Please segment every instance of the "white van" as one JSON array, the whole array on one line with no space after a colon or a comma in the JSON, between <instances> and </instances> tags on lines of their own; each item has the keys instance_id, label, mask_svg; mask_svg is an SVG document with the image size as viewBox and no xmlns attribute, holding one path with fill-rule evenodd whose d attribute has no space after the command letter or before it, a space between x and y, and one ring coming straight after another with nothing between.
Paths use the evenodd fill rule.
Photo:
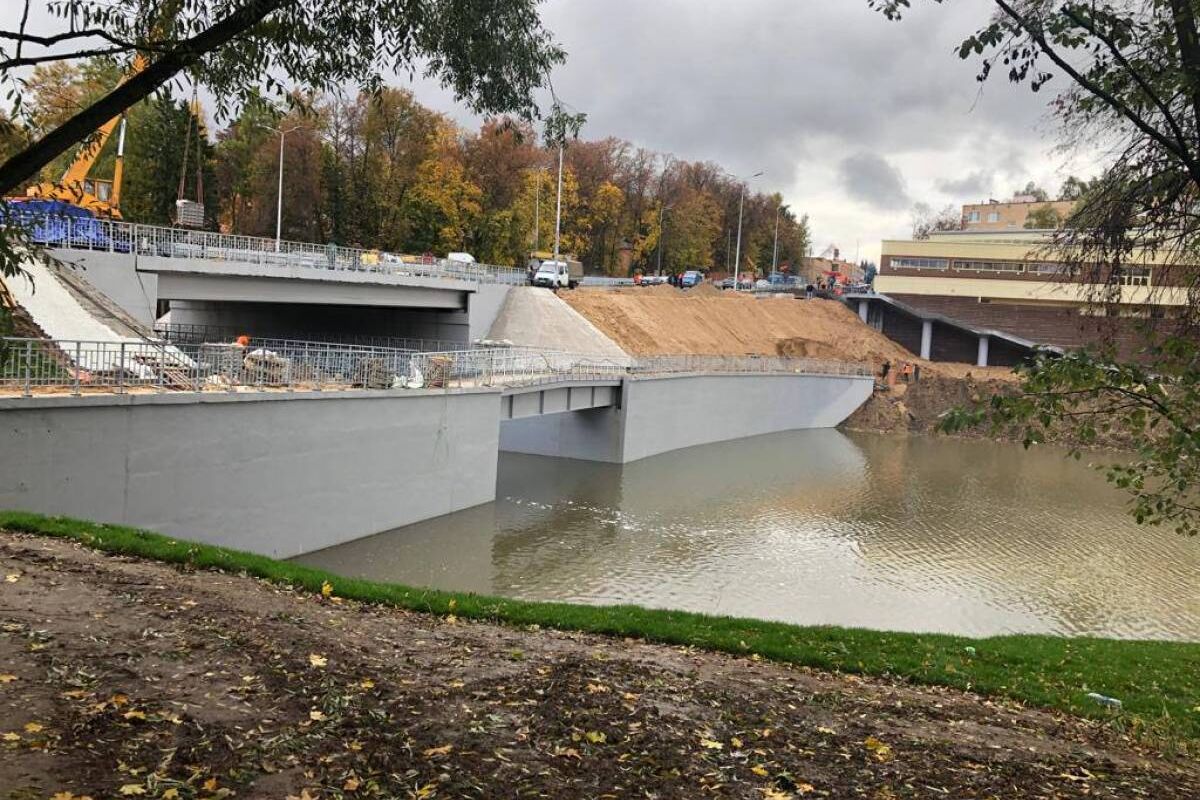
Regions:
<instances>
[{"instance_id":1,"label":"white van","mask_svg":"<svg viewBox=\"0 0 1200 800\"><path fill-rule=\"evenodd\" d=\"M533 285L551 288L567 288L574 289L582 277L582 265L579 261L545 260L540 265L532 280Z\"/></svg>"}]
</instances>

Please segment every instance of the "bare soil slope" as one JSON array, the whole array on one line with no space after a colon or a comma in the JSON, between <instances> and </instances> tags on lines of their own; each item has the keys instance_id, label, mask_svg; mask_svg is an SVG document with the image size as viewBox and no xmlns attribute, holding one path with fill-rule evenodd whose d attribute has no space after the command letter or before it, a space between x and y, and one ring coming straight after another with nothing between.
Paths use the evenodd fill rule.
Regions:
<instances>
[{"instance_id":1,"label":"bare soil slope","mask_svg":"<svg viewBox=\"0 0 1200 800\"><path fill-rule=\"evenodd\" d=\"M562 298L628 352L635 355L701 354L706 355L771 355L865 362L877 367L885 361L910 361L921 365L923 371L960 377L966 370L996 378L1009 372L1002 368L984 369L926 362L865 324L844 304L824 299L798 300L787 297L761 299L742 293L688 290L682 292L668 285L611 290L583 289L561 293Z\"/></svg>"},{"instance_id":2,"label":"bare soil slope","mask_svg":"<svg viewBox=\"0 0 1200 800\"><path fill-rule=\"evenodd\" d=\"M0 531L0 595L0 799L15 800L61 796L176 798L414 798L583 797L728 798L1192 798L1200 796L1200 767L1135 747L1106 726L953 691L835 675L698 651L584 635L500 627L327 599L236 576L102 555L69 543Z\"/></svg>"}]
</instances>

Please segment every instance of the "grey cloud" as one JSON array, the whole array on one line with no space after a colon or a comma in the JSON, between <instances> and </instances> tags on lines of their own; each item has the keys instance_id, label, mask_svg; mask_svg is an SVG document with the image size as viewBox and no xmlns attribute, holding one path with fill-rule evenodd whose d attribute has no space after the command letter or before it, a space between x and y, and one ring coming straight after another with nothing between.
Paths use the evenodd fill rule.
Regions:
<instances>
[{"instance_id":1,"label":"grey cloud","mask_svg":"<svg viewBox=\"0 0 1200 800\"><path fill-rule=\"evenodd\" d=\"M880 210L895 211L906 208L912 204L901 172L882 157L871 153L864 152L846 158L839 164L837 172L839 181L848 196Z\"/></svg>"},{"instance_id":2,"label":"grey cloud","mask_svg":"<svg viewBox=\"0 0 1200 800\"><path fill-rule=\"evenodd\" d=\"M938 190L957 199L977 199L988 195L992 192L995 181L994 173L986 170L979 170L961 176L938 179L935 184Z\"/></svg>"}]
</instances>

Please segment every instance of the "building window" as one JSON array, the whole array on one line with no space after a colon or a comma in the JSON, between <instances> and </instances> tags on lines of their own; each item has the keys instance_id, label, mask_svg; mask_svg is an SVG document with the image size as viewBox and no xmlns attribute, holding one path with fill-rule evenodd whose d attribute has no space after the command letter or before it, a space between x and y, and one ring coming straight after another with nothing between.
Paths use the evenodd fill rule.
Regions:
<instances>
[{"instance_id":1,"label":"building window","mask_svg":"<svg viewBox=\"0 0 1200 800\"><path fill-rule=\"evenodd\" d=\"M1121 267L1119 279L1121 284L1125 286L1150 286L1152 273L1150 267L1127 267Z\"/></svg>"},{"instance_id":2,"label":"building window","mask_svg":"<svg viewBox=\"0 0 1200 800\"><path fill-rule=\"evenodd\" d=\"M995 223L999 222L999 212L995 211L988 212L987 221L990 223Z\"/></svg>"},{"instance_id":3,"label":"building window","mask_svg":"<svg viewBox=\"0 0 1200 800\"><path fill-rule=\"evenodd\" d=\"M1070 275L1070 271L1066 264L1047 262L1040 263L1031 263L1027 265L1026 272L1045 276L1048 275Z\"/></svg>"},{"instance_id":4,"label":"building window","mask_svg":"<svg viewBox=\"0 0 1200 800\"><path fill-rule=\"evenodd\" d=\"M968 213L968 223L976 223L980 222L981 216L979 210L975 210Z\"/></svg>"},{"instance_id":5,"label":"building window","mask_svg":"<svg viewBox=\"0 0 1200 800\"><path fill-rule=\"evenodd\" d=\"M1024 271L1024 264L1019 262L963 260L955 260L954 265L954 270L961 271L999 272L1020 273Z\"/></svg>"},{"instance_id":6,"label":"building window","mask_svg":"<svg viewBox=\"0 0 1200 800\"><path fill-rule=\"evenodd\" d=\"M890 263L891 268L948 270L950 262L946 259L928 258L893 257Z\"/></svg>"}]
</instances>

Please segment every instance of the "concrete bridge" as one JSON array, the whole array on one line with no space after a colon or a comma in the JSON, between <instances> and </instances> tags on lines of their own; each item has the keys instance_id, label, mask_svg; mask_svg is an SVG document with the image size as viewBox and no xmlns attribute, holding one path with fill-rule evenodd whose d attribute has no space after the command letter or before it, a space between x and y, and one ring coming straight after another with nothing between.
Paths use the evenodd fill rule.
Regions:
<instances>
[{"instance_id":1,"label":"concrete bridge","mask_svg":"<svg viewBox=\"0 0 1200 800\"><path fill-rule=\"evenodd\" d=\"M353 329L364 335L421 338L466 343L485 336L510 287L525 283L524 270L430 258L411 260L376 251L223 234L99 220L52 219L35 225L36 236L56 259L82 268L89 282L148 327L157 322L289 332L343 332Z\"/></svg>"},{"instance_id":2,"label":"concrete bridge","mask_svg":"<svg viewBox=\"0 0 1200 800\"><path fill-rule=\"evenodd\" d=\"M201 367L199 352L160 344L126 345L99 353L59 342L52 369L41 369L30 348L7 363L19 365L0 380L18 390L0 402L0 507L85 517L283 557L305 553L491 501L495 496L498 451L505 450L624 464L691 446L786 430L836 426L872 394L873 377L853 365L771 359L658 360L647 365L608 365L568 354L403 353L397 357L423 375L421 388L356 389L376 373L356 370L353 363L379 369L379 358L335 350L289 368L271 361L259 371L237 366L244 383L236 384L205 366L204 379L179 373L189 362ZM63 365L76 352L88 370ZM179 378L174 390L165 383L166 373Z\"/></svg>"}]
</instances>

